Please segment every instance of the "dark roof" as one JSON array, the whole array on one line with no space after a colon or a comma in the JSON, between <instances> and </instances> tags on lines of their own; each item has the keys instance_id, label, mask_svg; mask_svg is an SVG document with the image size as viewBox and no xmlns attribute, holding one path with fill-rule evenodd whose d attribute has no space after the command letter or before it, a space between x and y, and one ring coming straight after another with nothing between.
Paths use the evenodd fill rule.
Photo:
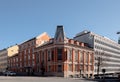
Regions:
<instances>
[{"instance_id":1,"label":"dark roof","mask_svg":"<svg viewBox=\"0 0 120 82\"><path fill-rule=\"evenodd\" d=\"M19 45L29 42L36 39L35 37L33 38L32 38L20 44Z\"/></svg>"},{"instance_id":2,"label":"dark roof","mask_svg":"<svg viewBox=\"0 0 120 82\"><path fill-rule=\"evenodd\" d=\"M65 37L63 26L61 25L60 25L58 26L57 27L54 39L57 40L60 34L62 34L63 41Z\"/></svg>"}]
</instances>

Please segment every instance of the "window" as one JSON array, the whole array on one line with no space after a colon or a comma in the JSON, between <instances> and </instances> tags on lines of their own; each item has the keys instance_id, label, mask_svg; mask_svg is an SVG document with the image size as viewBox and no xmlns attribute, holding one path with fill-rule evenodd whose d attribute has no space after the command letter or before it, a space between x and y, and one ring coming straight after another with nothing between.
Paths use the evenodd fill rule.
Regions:
<instances>
[{"instance_id":1,"label":"window","mask_svg":"<svg viewBox=\"0 0 120 82\"><path fill-rule=\"evenodd\" d=\"M24 66L26 67L26 62L24 62Z\"/></svg>"},{"instance_id":2,"label":"window","mask_svg":"<svg viewBox=\"0 0 120 82\"><path fill-rule=\"evenodd\" d=\"M28 53L30 53L30 49L28 49Z\"/></svg>"},{"instance_id":3,"label":"window","mask_svg":"<svg viewBox=\"0 0 120 82\"><path fill-rule=\"evenodd\" d=\"M13 64L15 61L15 59L13 57L12 60Z\"/></svg>"},{"instance_id":4,"label":"window","mask_svg":"<svg viewBox=\"0 0 120 82\"><path fill-rule=\"evenodd\" d=\"M54 51L52 49L52 52L51 57L53 61L54 59Z\"/></svg>"},{"instance_id":5,"label":"window","mask_svg":"<svg viewBox=\"0 0 120 82\"><path fill-rule=\"evenodd\" d=\"M62 72L62 65L58 65L58 72Z\"/></svg>"},{"instance_id":6,"label":"window","mask_svg":"<svg viewBox=\"0 0 120 82\"><path fill-rule=\"evenodd\" d=\"M35 59L35 55L33 54L32 53L32 58Z\"/></svg>"},{"instance_id":7,"label":"window","mask_svg":"<svg viewBox=\"0 0 120 82\"><path fill-rule=\"evenodd\" d=\"M90 63L92 63L92 53L90 56Z\"/></svg>"},{"instance_id":8,"label":"window","mask_svg":"<svg viewBox=\"0 0 120 82\"><path fill-rule=\"evenodd\" d=\"M25 50L26 46L26 45L24 45L23 47Z\"/></svg>"},{"instance_id":9,"label":"window","mask_svg":"<svg viewBox=\"0 0 120 82\"><path fill-rule=\"evenodd\" d=\"M72 50L69 50L68 53L68 57L69 55L68 60L71 61L72 61Z\"/></svg>"},{"instance_id":10,"label":"window","mask_svg":"<svg viewBox=\"0 0 120 82\"><path fill-rule=\"evenodd\" d=\"M86 71L88 71L88 66L86 64L85 69L86 67Z\"/></svg>"},{"instance_id":11,"label":"window","mask_svg":"<svg viewBox=\"0 0 120 82\"><path fill-rule=\"evenodd\" d=\"M78 51L75 51L75 61L78 61Z\"/></svg>"},{"instance_id":12,"label":"window","mask_svg":"<svg viewBox=\"0 0 120 82\"><path fill-rule=\"evenodd\" d=\"M22 67L22 63L20 63L20 67Z\"/></svg>"},{"instance_id":13,"label":"window","mask_svg":"<svg viewBox=\"0 0 120 82\"><path fill-rule=\"evenodd\" d=\"M28 66L30 66L30 61L28 61Z\"/></svg>"},{"instance_id":14,"label":"window","mask_svg":"<svg viewBox=\"0 0 120 82\"><path fill-rule=\"evenodd\" d=\"M33 60L32 62L32 66L35 66L35 64Z\"/></svg>"},{"instance_id":15,"label":"window","mask_svg":"<svg viewBox=\"0 0 120 82\"><path fill-rule=\"evenodd\" d=\"M51 59L51 54L49 50L48 52L48 61L52 60Z\"/></svg>"},{"instance_id":16,"label":"window","mask_svg":"<svg viewBox=\"0 0 120 82\"><path fill-rule=\"evenodd\" d=\"M24 50L24 54L26 54L26 50Z\"/></svg>"},{"instance_id":17,"label":"window","mask_svg":"<svg viewBox=\"0 0 120 82\"><path fill-rule=\"evenodd\" d=\"M69 71L72 71L72 64L69 64Z\"/></svg>"},{"instance_id":18,"label":"window","mask_svg":"<svg viewBox=\"0 0 120 82\"><path fill-rule=\"evenodd\" d=\"M26 62L26 56L25 54L24 59Z\"/></svg>"},{"instance_id":19,"label":"window","mask_svg":"<svg viewBox=\"0 0 120 82\"><path fill-rule=\"evenodd\" d=\"M52 71L51 70L51 66L49 64L48 68L48 72Z\"/></svg>"},{"instance_id":20,"label":"window","mask_svg":"<svg viewBox=\"0 0 120 82\"><path fill-rule=\"evenodd\" d=\"M22 61L22 57L20 57L20 61Z\"/></svg>"},{"instance_id":21,"label":"window","mask_svg":"<svg viewBox=\"0 0 120 82\"><path fill-rule=\"evenodd\" d=\"M80 55L80 61L82 64L83 60L83 52L81 52Z\"/></svg>"},{"instance_id":22,"label":"window","mask_svg":"<svg viewBox=\"0 0 120 82\"><path fill-rule=\"evenodd\" d=\"M30 60L30 55L28 55L28 60Z\"/></svg>"},{"instance_id":23,"label":"window","mask_svg":"<svg viewBox=\"0 0 120 82\"><path fill-rule=\"evenodd\" d=\"M87 51L86 55L85 59L86 57L86 61L84 62L88 63L88 59L89 53Z\"/></svg>"},{"instance_id":24,"label":"window","mask_svg":"<svg viewBox=\"0 0 120 82\"><path fill-rule=\"evenodd\" d=\"M39 52L37 52L36 55L36 63L38 64L40 62L40 58L39 60L40 56Z\"/></svg>"},{"instance_id":25,"label":"window","mask_svg":"<svg viewBox=\"0 0 120 82\"><path fill-rule=\"evenodd\" d=\"M91 64L90 69L92 72L93 70L93 66Z\"/></svg>"},{"instance_id":26,"label":"window","mask_svg":"<svg viewBox=\"0 0 120 82\"><path fill-rule=\"evenodd\" d=\"M83 65L80 65L80 66L79 70L83 71Z\"/></svg>"},{"instance_id":27,"label":"window","mask_svg":"<svg viewBox=\"0 0 120 82\"><path fill-rule=\"evenodd\" d=\"M32 53L34 53L34 48L32 48Z\"/></svg>"},{"instance_id":28,"label":"window","mask_svg":"<svg viewBox=\"0 0 120 82\"><path fill-rule=\"evenodd\" d=\"M57 49L57 51L58 57L57 55L58 59L58 60L62 60L62 49Z\"/></svg>"},{"instance_id":29,"label":"window","mask_svg":"<svg viewBox=\"0 0 120 82\"><path fill-rule=\"evenodd\" d=\"M32 42L32 47L34 44L34 42Z\"/></svg>"},{"instance_id":30,"label":"window","mask_svg":"<svg viewBox=\"0 0 120 82\"><path fill-rule=\"evenodd\" d=\"M80 71L78 69L78 65L76 63L75 65L75 71Z\"/></svg>"},{"instance_id":31,"label":"window","mask_svg":"<svg viewBox=\"0 0 120 82\"><path fill-rule=\"evenodd\" d=\"M18 58L16 58L16 62L18 62Z\"/></svg>"},{"instance_id":32,"label":"window","mask_svg":"<svg viewBox=\"0 0 120 82\"><path fill-rule=\"evenodd\" d=\"M18 67L18 63L17 62L16 67Z\"/></svg>"},{"instance_id":33,"label":"window","mask_svg":"<svg viewBox=\"0 0 120 82\"><path fill-rule=\"evenodd\" d=\"M40 60L44 61L44 52L43 50L41 57L42 59Z\"/></svg>"}]
</instances>

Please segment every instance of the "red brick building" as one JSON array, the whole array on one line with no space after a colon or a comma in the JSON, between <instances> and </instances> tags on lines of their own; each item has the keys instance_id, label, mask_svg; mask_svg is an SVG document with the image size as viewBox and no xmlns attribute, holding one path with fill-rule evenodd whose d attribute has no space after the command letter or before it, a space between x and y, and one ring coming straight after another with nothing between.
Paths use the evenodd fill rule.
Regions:
<instances>
[{"instance_id":1,"label":"red brick building","mask_svg":"<svg viewBox=\"0 0 120 82\"><path fill-rule=\"evenodd\" d=\"M18 69L19 65L19 60L18 62L19 58L18 60L18 54L16 54L14 55L9 57L8 62L8 70L9 70L17 72L20 70L18 70L19 68Z\"/></svg>"},{"instance_id":2,"label":"red brick building","mask_svg":"<svg viewBox=\"0 0 120 82\"><path fill-rule=\"evenodd\" d=\"M34 49L38 46L39 46L44 43L48 41L49 41L50 37L46 34L48 33L44 33L40 35L24 42L20 44L19 45L19 50L18 54L11 57L10 56L8 60L9 70L10 70L23 73L30 73L28 74L32 73L35 69L36 71L36 55L34 53Z\"/></svg>"},{"instance_id":3,"label":"red brick building","mask_svg":"<svg viewBox=\"0 0 120 82\"><path fill-rule=\"evenodd\" d=\"M63 26L58 26L56 32L55 37L49 40L50 41L40 46L35 49L36 61L36 69L35 71L39 73L43 72L47 75L51 75L67 77L72 76L82 76L89 77L94 75L94 51L90 48L88 47L86 43L84 43L70 39L67 38L64 33Z\"/></svg>"}]
</instances>

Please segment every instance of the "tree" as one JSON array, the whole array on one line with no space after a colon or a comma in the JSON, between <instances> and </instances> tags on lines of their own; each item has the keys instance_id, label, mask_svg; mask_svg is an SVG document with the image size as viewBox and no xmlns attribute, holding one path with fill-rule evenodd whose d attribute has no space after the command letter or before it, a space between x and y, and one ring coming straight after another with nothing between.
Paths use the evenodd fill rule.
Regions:
<instances>
[{"instance_id":1,"label":"tree","mask_svg":"<svg viewBox=\"0 0 120 82\"><path fill-rule=\"evenodd\" d=\"M104 59L103 58L104 53L105 55L104 50L100 55L97 60L98 60L97 67L97 74L99 77L100 68L104 66L105 64L106 63L102 61L106 60Z\"/></svg>"},{"instance_id":2,"label":"tree","mask_svg":"<svg viewBox=\"0 0 120 82\"><path fill-rule=\"evenodd\" d=\"M105 74L106 70L107 69L102 69L103 74Z\"/></svg>"},{"instance_id":3,"label":"tree","mask_svg":"<svg viewBox=\"0 0 120 82\"><path fill-rule=\"evenodd\" d=\"M97 74L99 77L99 72L101 64L101 57L98 57L98 61L97 66L98 67L97 70Z\"/></svg>"}]
</instances>

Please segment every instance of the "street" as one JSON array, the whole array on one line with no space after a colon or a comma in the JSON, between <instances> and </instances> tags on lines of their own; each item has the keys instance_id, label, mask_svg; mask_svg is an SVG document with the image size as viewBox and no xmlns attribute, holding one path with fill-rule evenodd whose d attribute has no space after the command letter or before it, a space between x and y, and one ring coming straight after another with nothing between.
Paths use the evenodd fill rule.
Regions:
<instances>
[{"instance_id":1,"label":"street","mask_svg":"<svg viewBox=\"0 0 120 82\"><path fill-rule=\"evenodd\" d=\"M0 82L91 82L93 81L86 80L86 81L78 79L70 78L56 77L14 77L8 76L4 77L6 76L1 76L0 78ZM96 80L96 82L97 82L97 81Z\"/></svg>"},{"instance_id":2,"label":"street","mask_svg":"<svg viewBox=\"0 0 120 82\"><path fill-rule=\"evenodd\" d=\"M84 79L74 78L70 78L56 77L21 77L15 76L17 77L5 76L0 76L0 82L103 82L103 81L94 80ZM107 80L105 82L120 82L117 80Z\"/></svg>"}]
</instances>

